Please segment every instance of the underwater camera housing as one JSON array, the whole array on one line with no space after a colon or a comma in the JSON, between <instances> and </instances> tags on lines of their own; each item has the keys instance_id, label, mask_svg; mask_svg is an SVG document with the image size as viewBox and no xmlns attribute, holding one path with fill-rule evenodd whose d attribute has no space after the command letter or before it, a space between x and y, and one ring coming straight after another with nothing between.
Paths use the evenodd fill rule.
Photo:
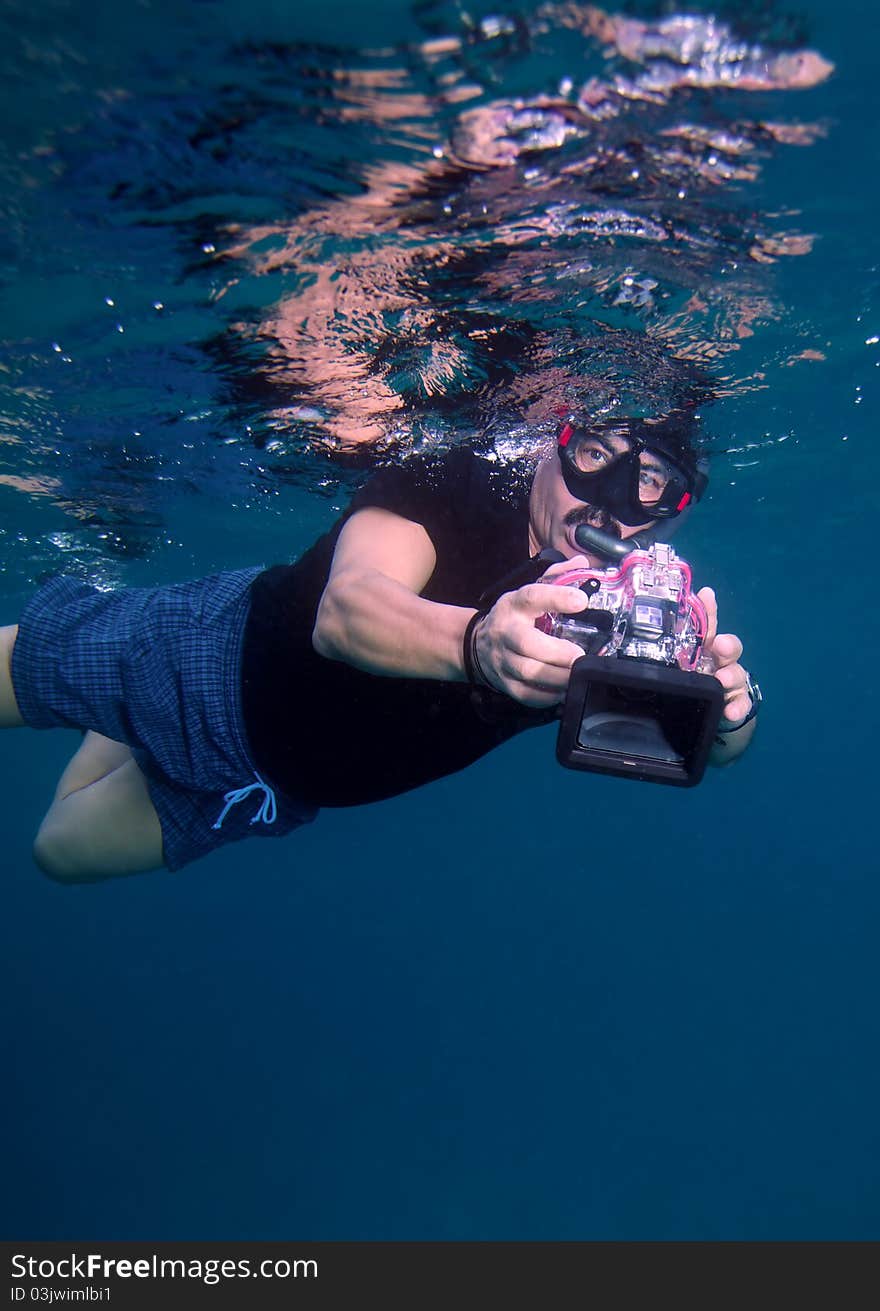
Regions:
<instances>
[{"instance_id":1,"label":"underwater camera housing","mask_svg":"<svg viewBox=\"0 0 880 1311\"><path fill-rule=\"evenodd\" d=\"M573 665L557 741L557 759L565 767L687 787L701 781L723 708L723 688L715 677L699 670L708 623L705 607L691 591L691 568L664 542L627 553L619 564L605 569L575 568L546 581L580 588L589 596L589 607L576 615L544 614L535 623L543 632L578 643L586 654Z\"/></svg>"}]
</instances>

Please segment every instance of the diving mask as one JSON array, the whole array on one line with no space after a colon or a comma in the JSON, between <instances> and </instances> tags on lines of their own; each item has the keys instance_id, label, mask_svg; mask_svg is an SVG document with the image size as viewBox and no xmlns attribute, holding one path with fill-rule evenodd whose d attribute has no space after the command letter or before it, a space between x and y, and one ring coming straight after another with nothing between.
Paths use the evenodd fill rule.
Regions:
<instances>
[{"instance_id":1,"label":"diving mask","mask_svg":"<svg viewBox=\"0 0 880 1311\"><path fill-rule=\"evenodd\" d=\"M557 449L567 490L575 498L606 510L623 525L632 526L680 515L693 500L700 500L708 479L690 448L665 432L662 425L652 426L644 422L617 425L599 424L589 428L577 426L573 419L567 419L560 430Z\"/></svg>"}]
</instances>

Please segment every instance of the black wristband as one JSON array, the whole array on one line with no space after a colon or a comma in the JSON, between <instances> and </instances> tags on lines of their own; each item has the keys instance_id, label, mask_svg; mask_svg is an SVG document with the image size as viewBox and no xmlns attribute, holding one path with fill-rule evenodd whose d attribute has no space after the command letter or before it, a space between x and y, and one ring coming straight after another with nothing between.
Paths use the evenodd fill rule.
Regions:
<instances>
[{"instance_id":1,"label":"black wristband","mask_svg":"<svg viewBox=\"0 0 880 1311\"><path fill-rule=\"evenodd\" d=\"M475 637L478 626L489 612L485 610L477 610L470 618L464 632L462 644L462 659L466 680L475 687L489 687L490 685L481 667L475 648Z\"/></svg>"}]
</instances>

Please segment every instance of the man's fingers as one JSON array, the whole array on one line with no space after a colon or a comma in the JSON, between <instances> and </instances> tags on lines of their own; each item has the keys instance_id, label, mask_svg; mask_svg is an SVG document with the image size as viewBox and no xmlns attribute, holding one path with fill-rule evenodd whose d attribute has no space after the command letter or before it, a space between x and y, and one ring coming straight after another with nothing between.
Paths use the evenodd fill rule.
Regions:
<instances>
[{"instance_id":1,"label":"man's fingers","mask_svg":"<svg viewBox=\"0 0 880 1311\"><path fill-rule=\"evenodd\" d=\"M717 600L713 589L709 587L703 587L696 595L702 602L707 612L708 626L705 645L710 645L714 642L717 632Z\"/></svg>"},{"instance_id":2,"label":"man's fingers","mask_svg":"<svg viewBox=\"0 0 880 1311\"><path fill-rule=\"evenodd\" d=\"M714 676L721 684L724 689L724 703L723 719L730 723L735 723L746 718L751 709L752 701L748 690L746 670L738 664L728 664L717 669Z\"/></svg>"},{"instance_id":3,"label":"man's fingers","mask_svg":"<svg viewBox=\"0 0 880 1311\"><path fill-rule=\"evenodd\" d=\"M725 702L723 719L731 723L737 723L747 717L751 709L751 699L747 692L742 691L731 700Z\"/></svg>"},{"instance_id":4,"label":"man's fingers","mask_svg":"<svg viewBox=\"0 0 880 1311\"><path fill-rule=\"evenodd\" d=\"M516 607L535 618L546 612L577 613L586 608L588 604L588 596L577 587L542 583L527 584L510 595Z\"/></svg>"},{"instance_id":5,"label":"man's fingers","mask_svg":"<svg viewBox=\"0 0 880 1311\"><path fill-rule=\"evenodd\" d=\"M735 634L721 634L716 637L712 643L711 653L718 668L737 663L743 652L743 644Z\"/></svg>"},{"instance_id":6,"label":"man's fingers","mask_svg":"<svg viewBox=\"0 0 880 1311\"><path fill-rule=\"evenodd\" d=\"M728 664L718 668L713 675L719 681L727 694L732 696L739 692L745 691L747 684L745 670L739 664Z\"/></svg>"},{"instance_id":7,"label":"man's fingers","mask_svg":"<svg viewBox=\"0 0 880 1311\"><path fill-rule=\"evenodd\" d=\"M570 677L571 667L584 652L575 644L556 639L549 639L555 647L561 648L562 662L555 664L545 660L534 659L534 655L521 656L509 651L500 671L512 694L527 704L534 705L549 705L562 701L566 693Z\"/></svg>"},{"instance_id":8,"label":"man's fingers","mask_svg":"<svg viewBox=\"0 0 880 1311\"><path fill-rule=\"evenodd\" d=\"M551 636L535 628L512 634L509 649L512 656L550 666L568 669L575 660L584 654L583 649L574 642L564 638Z\"/></svg>"},{"instance_id":9,"label":"man's fingers","mask_svg":"<svg viewBox=\"0 0 880 1311\"><path fill-rule=\"evenodd\" d=\"M552 664L529 657L512 656L502 667L502 672L514 680L522 682L534 687L544 687L554 690L565 689L568 684L571 666L583 653L578 647L569 652L565 652L565 663ZM565 643L570 649L574 644Z\"/></svg>"}]
</instances>

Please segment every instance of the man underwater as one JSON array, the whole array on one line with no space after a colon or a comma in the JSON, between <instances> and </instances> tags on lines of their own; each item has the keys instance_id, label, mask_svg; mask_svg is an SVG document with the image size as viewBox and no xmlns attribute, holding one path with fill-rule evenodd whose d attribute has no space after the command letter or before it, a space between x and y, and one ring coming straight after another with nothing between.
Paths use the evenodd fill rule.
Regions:
<instances>
[{"instance_id":1,"label":"man underwater","mask_svg":"<svg viewBox=\"0 0 880 1311\"><path fill-rule=\"evenodd\" d=\"M701 494L697 457L686 426L667 421L583 427L542 455L529 484L518 466L500 466L463 448L380 470L369 479L337 523L295 564L235 571L184 584L105 592L64 575L51 581L26 605L19 624L0 629L0 727L76 727L87 733L63 774L34 844L35 860L45 873L64 882L88 881L184 865L225 843L250 835L280 836L314 818L319 808L359 804L392 796L462 768L525 728L548 723L555 715L581 647L537 630L535 620L548 610L574 615L588 602L576 588L533 581L505 590L487 605L481 600L513 567L549 548L566 558L543 574L551 579L575 559L601 566L599 557L582 557L573 534L585 522L625 539L676 519L667 489L687 485L690 500ZM714 593L703 588L710 624L705 648L726 698L714 763L737 758L752 737L755 709L738 636L718 633Z\"/></svg>"}]
</instances>

